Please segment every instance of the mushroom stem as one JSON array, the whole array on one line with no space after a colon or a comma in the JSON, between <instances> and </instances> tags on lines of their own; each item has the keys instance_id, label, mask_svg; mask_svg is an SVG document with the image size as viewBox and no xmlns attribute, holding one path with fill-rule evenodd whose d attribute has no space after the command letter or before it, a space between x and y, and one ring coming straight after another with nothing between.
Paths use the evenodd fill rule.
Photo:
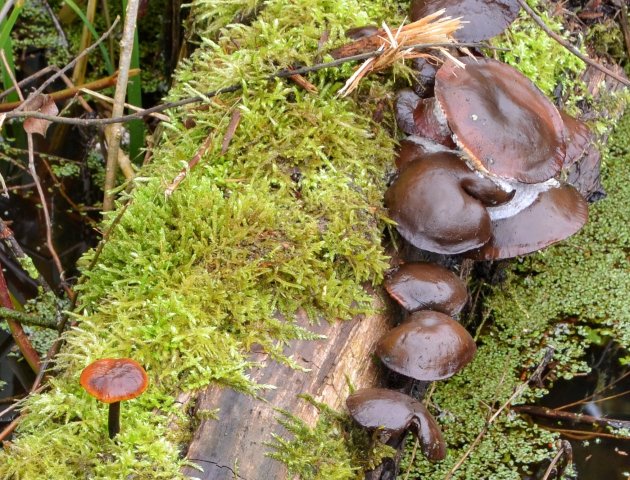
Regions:
<instances>
[{"instance_id":1,"label":"mushroom stem","mask_svg":"<svg viewBox=\"0 0 630 480\"><path fill-rule=\"evenodd\" d=\"M112 439L119 433L120 429L120 401L109 404L108 424L109 438Z\"/></svg>"}]
</instances>

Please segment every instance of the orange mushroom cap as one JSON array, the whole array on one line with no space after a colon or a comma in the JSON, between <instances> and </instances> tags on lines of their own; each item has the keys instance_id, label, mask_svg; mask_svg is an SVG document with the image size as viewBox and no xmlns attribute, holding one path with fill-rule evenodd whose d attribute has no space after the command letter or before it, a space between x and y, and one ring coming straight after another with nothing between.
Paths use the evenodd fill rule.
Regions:
<instances>
[{"instance_id":1,"label":"orange mushroom cap","mask_svg":"<svg viewBox=\"0 0 630 480\"><path fill-rule=\"evenodd\" d=\"M95 361L83 370L80 377L80 383L88 393L104 403L114 403L135 398L145 391L149 383L147 373L141 365L134 360L126 358L117 359L106 358Z\"/></svg>"}]
</instances>

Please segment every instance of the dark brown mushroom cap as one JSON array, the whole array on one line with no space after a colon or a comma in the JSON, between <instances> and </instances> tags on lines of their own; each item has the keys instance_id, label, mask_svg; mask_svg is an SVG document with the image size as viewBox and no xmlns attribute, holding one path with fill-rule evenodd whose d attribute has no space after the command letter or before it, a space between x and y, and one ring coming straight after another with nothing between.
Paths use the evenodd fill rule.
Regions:
<instances>
[{"instance_id":1,"label":"dark brown mushroom cap","mask_svg":"<svg viewBox=\"0 0 630 480\"><path fill-rule=\"evenodd\" d=\"M395 162L398 169L401 170L409 163L425 155L434 153L445 152L455 154L459 153L457 151L450 149L425 137L411 135L400 142L399 150Z\"/></svg>"},{"instance_id":2,"label":"dark brown mushroom cap","mask_svg":"<svg viewBox=\"0 0 630 480\"><path fill-rule=\"evenodd\" d=\"M457 143L481 170L486 170L500 177L517 180L524 183L540 183L552 177L561 169L565 156L564 124L556 108L532 82L514 68L495 60L462 58L465 68L460 68L450 60L441 67L436 76L435 95L444 111Z\"/></svg>"},{"instance_id":3,"label":"dark brown mushroom cap","mask_svg":"<svg viewBox=\"0 0 630 480\"><path fill-rule=\"evenodd\" d=\"M478 250L466 253L467 257L477 260L494 260L514 257L537 251L571 236L582 228L588 218L588 206L586 202L575 188L566 184L561 184L540 193L533 203L513 216L492 221L492 237L490 241Z\"/></svg>"},{"instance_id":4,"label":"dark brown mushroom cap","mask_svg":"<svg viewBox=\"0 0 630 480\"><path fill-rule=\"evenodd\" d=\"M452 133L449 128L445 118L438 106L435 97L422 99L414 92L410 89L403 89L398 93L396 101L395 110L396 120L399 127L402 131L410 135L419 135L430 139L449 148L456 147L451 137Z\"/></svg>"},{"instance_id":5,"label":"dark brown mushroom cap","mask_svg":"<svg viewBox=\"0 0 630 480\"><path fill-rule=\"evenodd\" d=\"M456 254L480 247L491 238L490 219L484 205L494 205L510 200L512 193L503 190L490 180L475 173L456 155L445 152L440 152L421 156L407 164L385 194L385 203L389 210L390 217L397 222L397 229L405 240L418 248L438 253Z\"/></svg>"},{"instance_id":6,"label":"dark brown mushroom cap","mask_svg":"<svg viewBox=\"0 0 630 480\"><path fill-rule=\"evenodd\" d=\"M445 14L454 18L459 17L468 22L460 29L455 32L453 36L461 42L477 42L491 38L503 32L517 17L520 7L516 0L412 0L410 11L411 22L417 20L442 9L446 10Z\"/></svg>"},{"instance_id":7,"label":"dark brown mushroom cap","mask_svg":"<svg viewBox=\"0 0 630 480\"><path fill-rule=\"evenodd\" d=\"M582 157L593 143L594 135L585 123L573 117L564 111L559 112L563 121L564 127L566 145L565 160L564 158L563 168L568 168Z\"/></svg>"},{"instance_id":8,"label":"dark brown mushroom cap","mask_svg":"<svg viewBox=\"0 0 630 480\"><path fill-rule=\"evenodd\" d=\"M389 434L398 436L408 429L419 439L423 453L431 460L442 460L446 454L446 446L440 429L435 420L421 403L411 397L400 392L381 388L366 388L358 391L348 397L346 403L350 414L358 424L367 429L374 429L381 428Z\"/></svg>"},{"instance_id":9,"label":"dark brown mushroom cap","mask_svg":"<svg viewBox=\"0 0 630 480\"><path fill-rule=\"evenodd\" d=\"M118 359L106 358L95 361L83 370L80 377L80 383L88 393L104 403L111 403L133 399L145 391L148 386L148 377L142 366L137 362L131 359L124 358Z\"/></svg>"},{"instance_id":10,"label":"dark brown mushroom cap","mask_svg":"<svg viewBox=\"0 0 630 480\"><path fill-rule=\"evenodd\" d=\"M390 296L396 300L406 311L413 312L419 310L435 310L452 316L458 314L466 304L468 297L468 292L466 286L462 280L448 269L434 263L414 262L402 265L385 279L384 286Z\"/></svg>"},{"instance_id":11,"label":"dark brown mushroom cap","mask_svg":"<svg viewBox=\"0 0 630 480\"><path fill-rule=\"evenodd\" d=\"M476 351L476 346L470 334L457 322L445 314L431 311L420 311L411 314L407 321L385 334L379 341L376 352L385 365L392 370L404 375L418 380L431 381L445 379L455 374L472 360Z\"/></svg>"}]
</instances>

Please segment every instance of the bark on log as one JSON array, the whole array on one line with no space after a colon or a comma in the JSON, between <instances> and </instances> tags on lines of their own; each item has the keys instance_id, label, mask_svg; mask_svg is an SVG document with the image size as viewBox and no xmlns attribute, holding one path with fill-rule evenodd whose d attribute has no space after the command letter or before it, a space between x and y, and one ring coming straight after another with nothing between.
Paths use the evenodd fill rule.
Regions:
<instances>
[{"instance_id":1,"label":"bark on log","mask_svg":"<svg viewBox=\"0 0 630 480\"><path fill-rule=\"evenodd\" d=\"M261 368L251 372L252 379L262 384L273 384L278 388L262 393L261 398L254 398L227 388L211 387L201 393L197 399L196 410L220 409L219 420L207 419L202 421L189 447L186 458L204 471L189 467L183 470L187 476L208 480L240 479L251 480L279 480L289 478L285 465L266 456L273 433L286 436L287 432L277 423L278 409L285 409L311 425L317 421L317 411L311 404L299 398L299 394L310 394L317 400L337 409L345 408L345 399L348 394L348 382L359 388L379 385L380 368L373 358L375 344L383 333L392 327L390 309L385 307L382 294L375 293L376 306L384 308L381 313L358 317L349 321L323 322L312 330L327 337L323 340L311 341L295 341L286 350L307 372L292 369L267 358L264 353L253 354L255 360L263 363ZM308 321L304 312L298 312L298 323L307 325Z\"/></svg>"}]
</instances>

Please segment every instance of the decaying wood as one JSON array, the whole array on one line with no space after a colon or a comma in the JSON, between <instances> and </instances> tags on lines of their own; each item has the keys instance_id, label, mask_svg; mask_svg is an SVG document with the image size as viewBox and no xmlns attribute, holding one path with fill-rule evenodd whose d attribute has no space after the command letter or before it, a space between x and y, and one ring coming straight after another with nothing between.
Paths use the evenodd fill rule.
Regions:
<instances>
[{"instance_id":1,"label":"decaying wood","mask_svg":"<svg viewBox=\"0 0 630 480\"><path fill-rule=\"evenodd\" d=\"M311 330L327 337L322 340L293 342L286 350L305 371L295 370L267 358L264 353L253 353L253 361L262 362L262 367L250 372L252 379L261 384L271 384L277 387L262 394L260 398L254 398L227 388L211 387L201 393L197 399L195 411L219 410L219 420L207 419L202 420L187 451L186 458L203 471L190 467L184 469L185 475L206 480L240 479L251 480L279 480L289 478L285 465L267 456L271 449L268 444L272 439L272 434L288 435L277 421L278 409L284 409L311 425L317 423L317 411L311 404L299 398L299 394L308 394L334 408L341 409L349 392L348 383L358 388L379 385L379 367L372 357L375 345L382 334L393 326L380 293L373 296L382 313L358 317L349 321L323 322ZM298 312L298 324L309 325L304 312Z\"/></svg>"}]
</instances>

